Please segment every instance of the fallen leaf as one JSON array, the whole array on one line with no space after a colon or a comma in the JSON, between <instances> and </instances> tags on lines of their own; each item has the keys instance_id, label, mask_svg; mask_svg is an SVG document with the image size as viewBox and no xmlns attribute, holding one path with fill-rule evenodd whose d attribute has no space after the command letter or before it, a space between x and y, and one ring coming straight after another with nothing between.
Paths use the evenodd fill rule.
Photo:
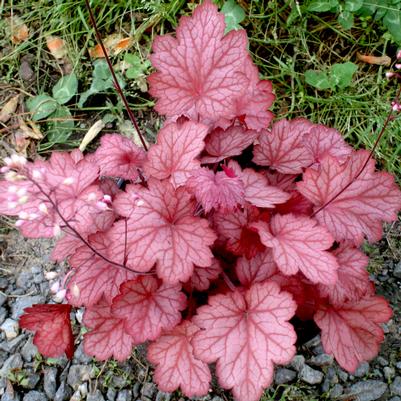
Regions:
<instances>
[{"instance_id":1,"label":"fallen leaf","mask_svg":"<svg viewBox=\"0 0 401 401\"><path fill-rule=\"evenodd\" d=\"M29 34L29 29L27 26L20 17L16 16L13 16L8 18L8 22L10 26L11 42L15 44L18 44L25 41L28 38Z\"/></svg>"},{"instance_id":2,"label":"fallen leaf","mask_svg":"<svg viewBox=\"0 0 401 401\"><path fill-rule=\"evenodd\" d=\"M34 122L30 121L28 121L29 127L27 124L22 118L19 118L19 128L22 132L23 133L25 138L29 138L39 140L43 138L43 134L41 132L39 128Z\"/></svg>"},{"instance_id":3,"label":"fallen leaf","mask_svg":"<svg viewBox=\"0 0 401 401\"><path fill-rule=\"evenodd\" d=\"M357 53L356 55L358 60L369 64L377 65L390 66L391 62L391 58L388 56L378 56L364 55L358 52Z\"/></svg>"},{"instance_id":4,"label":"fallen leaf","mask_svg":"<svg viewBox=\"0 0 401 401\"><path fill-rule=\"evenodd\" d=\"M105 126L105 124L102 120L98 120L95 124L92 125L85 135L80 144L79 149L82 152L86 149L87 145L92 141Z\"/></svg>"},{"instance_id":5,"label":"fallen leaf","mask_svg":"<svg viewBox=\"0 0 401 401\"><path fill-rule=\"evenodd\" d=\"M14 134L14 143L15 151L19 154L25 156L27 156L27 149L30 143L30 140L25 137L25 134L22 129L18 129Z\"/></svg>"},{"instance_id":6,"label":"fallen leaf","mask_svg":"<svg viewBox=\"0 0 401 401\"><path fill-rule=\"evenodd\" d=\"M117 55L131 46L132 42L132 37L127 37L123 38L120 34L113 34L106 37L103 41L103 43L108 55L113 55L113 56ZM105 55L100 45L99 44L88 50L91 58L104 58Z\"/></svg>"},{"instance_id":7,"label":"fallen leaf","mask_svg":"<svg viewBox=\"0 0 401 401\"><path fill-rule=\"evenodd\" d=\"M10 119L15 112L17 108L19 101L19 99L20 95L17 95L13 97L8 101L6 103L3 107L0 112L0 122L5 123Z\"/></svg>"},{"instance_id":8,"label":"fallen leaf","mask_svg":"<svg viewBox=\"0 0 401 401\"><path fill-rule=\"evenodd\" d=\"M64 40L59 37L53 36L49 36L46 38L47 46L53 57L59 60L63 59L67 54L67 48Z\"/></svg>"}]
</instances>

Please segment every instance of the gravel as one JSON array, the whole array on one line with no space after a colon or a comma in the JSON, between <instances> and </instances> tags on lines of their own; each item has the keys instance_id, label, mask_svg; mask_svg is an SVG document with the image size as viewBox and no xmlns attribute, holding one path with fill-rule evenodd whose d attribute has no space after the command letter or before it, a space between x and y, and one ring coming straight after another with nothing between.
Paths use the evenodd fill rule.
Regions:
<instances>
[{"instance_id":1,"label":"gravel","mask_svg":"<svg viewBox=\"0 0 401 401\"><path fill-rule=\"evenodd\" d=\"M44 303L46 300L45 296L41 295L37 295L33 296L30 296L18 298L16 299L15 303L12 304L11 308L12 314L12 318L17 320L23 313L24 309L28 307L30 307L34 304L37 304Z\"/></svg>"},{"instance_id":2,"label":"gravel","mask_svg":"<svg viewBox=\"0 0 401 401\"><path fill-rule=\"evenodd\" d=\"M284 384L288 383L292 381L297 377L297 373L294 371L289 369L283 368L278 368L276 371L274 381L276 385Z\"/></svg>"},{"instance_id":3,"label":"gravel","mask_svg":"<svg viewBox=\"0 0 401 401\"><path fill-rule=\"evenodd\" d=\"M37 391L31 391L24 395L23 401L46 401L48 400L45 394L41 392Z\"/></svg>"},{"instance_id":4,"label":"gravel","mask_svg":"<svg viewBox=\"0 0 401 401\"><path fill-rule=\"evenodd\" d=\"M314 385L322 382L324 376L323 373L317 370L313 369L309 366L305 364L300 371L298 377L303 381L308 384Z\"/></svg>"},{"instance_id":5,"label":"gravel","mask_svg":"<svg viewBox=\"0 0 401 401\"><path fill-rule=\"evenodd\" d=\"M393 395L401 396L401 376L396 376L394 380L390 386L390 390Z\"/></svg>"},{"instance_id":6,"label":"gravel","mask_svg":"<svg viewBox=\"0 0 401 401\"><path fill-rule=\"evenodd\" d=\"M13 339L17 337L19 332L19 325L17 321L13 319L9 318L7 318L0 327L0 330L4 332L6 339L9 340Z\"/></svg>"},{"instance_id":7,"label":"gravel","mask_svg":"<svg viewBox=\"0 0 401 401\"><path fill-rule=\"evenodd\" d=\"M44 370L44 385L43 383L44 390L46 394L49 399L53 399L55 397L56 393L57 368L48 368Z\"/></svg>"},{"instance_id":8,"label":"gravel","mask_svg":"<svg viewBox=\"0 0 401 401\"><path fill-rule=\"evenodd\" d=\"M374 380L368 380L364 381L358 382L352 385L346 393L350 395L358 397L358 401L374 401L379 399L386 392L387 388L387 384L380 381Z\"/></svg>"}]
</instances>

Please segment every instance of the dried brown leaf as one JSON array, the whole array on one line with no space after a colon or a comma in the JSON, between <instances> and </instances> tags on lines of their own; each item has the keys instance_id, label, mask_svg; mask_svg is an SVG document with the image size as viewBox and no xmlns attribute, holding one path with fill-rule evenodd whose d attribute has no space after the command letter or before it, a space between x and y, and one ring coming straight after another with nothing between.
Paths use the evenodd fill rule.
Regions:
<instances>
[{"instance_id":1,"label":"dried brown leaf","mask_svg":"<svg viewBox=\"0 0 401 401\"><path fill-rule=\"evenodd\" d=\"M356 54L358 60L369 64L377 65L390 66L391 62L391 58L388 56L378 56L364 55L358 52L357 51L357 56Z\"/></svg>"},{"instance_id":2,"label":"dried brown leaf","mask_svg":"<svg viewBox=\"0 0 401 401\"><path fill-rule=\"evenodd\" d=\"M29 28L19 16L13 16L8 18L8 23L10 27L10 34L12 43L17 44L24 42L29 36Z\"/></svg>"},{"instance_id":3,"label":"dried brown leaf","mask_svg":"<svg viewBox=\"0 0 401 401\"><path fill-rule=\"evenodd\" d=\"M0 122L5 123L10 119L15 112L17 108L19 101L19 99L20 95L17 95L13 97L8 101L6 103L3 107L0 112Z\"/></svg>"}]
</instances>

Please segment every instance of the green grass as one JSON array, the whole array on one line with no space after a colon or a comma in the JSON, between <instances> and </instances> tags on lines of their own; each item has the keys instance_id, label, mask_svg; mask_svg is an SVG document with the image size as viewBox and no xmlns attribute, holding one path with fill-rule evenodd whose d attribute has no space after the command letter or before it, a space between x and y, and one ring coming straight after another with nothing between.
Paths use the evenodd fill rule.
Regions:
<instances>
[{"instance_id":1,"label":"green grass","mask_svg":"<svg viewBox=\"0 0 401 401\"><path fill-rule=\"evenodd\" d=\"M306 117L316 122L331 126L341 131L350 143L359 148L371 148L386 117L391 99L395 96L396 84L383 78L388 67L364 64L356 61L356 52L378 56L386 54L393 58L397 48L371 19L355 19L355 27L347 32L339 25L332 14L317 14L307 13L292 0L274 0L268 1L252 0L238 2L245 6L246 18L242 24L248 32L250 52L263 77L272 81L277 96L273 111L279 117ZM89 87L91 75L91 61L88 55L88 49L96 44L86 8L83 0L42 0L31 2L14 0L0 3L0 9L6 17L13 14L21 17L30 29L30 38L17 46L10 43L5 17L0 23L0 70L3 87L20 89L31 95L49 91L60 76L60 68L46 47L46 36L51 35L61 36L67 43L73 70L79 77L81 93ZM93 0L92 4L102 36L117 33L135 37L135 44L129 51L144 58L148 56L153 38L157 35L172 31L176 25L180 16L188 14L196 5L182 0L141 0L108 2ZM81 109L70 103L70 110L78 120L74 133L68 142L55 145L47 143L45 137L39 147L43 153L58 147L75 146L92 123L106 114L112 114L115 119L109 130L115 130L118 123L123 124L123 109L119 100L111 90L108 94L94 97ZM305 83L304 72L308 69L323 70L336 63L342 63L347 61L358 63L358 69L350 87L342 90L317 90ZM380 166L394 173L401 181L401 118L390 124L375 154ZM151 110L154 101L146 94L140 91L136 82L128 79L125 91L131 105L151 139L160 125L160 120ZM34 59L31 63L35 73L35 79L28 85L20 79L18 73L22 57L28 54ZM116 66L124 58L122 54L112 59ZM43 124L41 128L45 132L47 127Z\"/></svg>"}]
</instances>

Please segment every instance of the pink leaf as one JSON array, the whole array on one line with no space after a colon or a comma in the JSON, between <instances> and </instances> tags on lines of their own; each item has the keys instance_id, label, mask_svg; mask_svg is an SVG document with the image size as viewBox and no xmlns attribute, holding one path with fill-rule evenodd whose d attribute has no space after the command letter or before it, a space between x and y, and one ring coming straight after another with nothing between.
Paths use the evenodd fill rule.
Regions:
<instances>
[{"instance_id":1,"label":"pink leaf","mask_svg":"<svg viewBox=\"0 0 401 401\"><path fill-rule=\"evenodd\" d=\"M185 184L192 171L200 167L200 162L195 158L200 154L204 147L204 139L208 132L208 127L202 124L196 123L191 121L187 121L180 125L175 123L168 124L160 130L157 139L157 143L151 147L148 153L148 160L145 166L145 171L147 175L161 180L169 178L176 187Z\"/></svg>"},{"instance_id":2,"label":"pink leaf","mask_svg":"<svg viewBox=\"0 0 401 401\"><path fill-rule=\"evenodd\" d=\"M194 288L199 291L204 291L208 289L210 285L210 281L217 279L217 278L222 271L219 261L217 259L213 259L212 264L207 267L203 267L195 266L194 272L191 277L190 281L193 287Z\"/></svg>"},{"instance_id":3,"label":"pink leaf","mask_svg":"<svg viewBox=\"0 0 401 401\"><path fill-rule=\"evenodd\" d=\"M226 389L233 389L234 397L240 401L258 401L264 389L273 381L274 363L285 364L291 360L295 353L295 345L296 335L292 326L288 321L295 313L296 305L289 294L281 292L277 284L269 282L255 284L248 290L242 293L238 291L224 295L218 295L210 298L209 304L199 308L198 313L193 320L203 330L196 334L192 342L196 357L207 363L216 362L216 372L220 385Z\"/></svg>"},{"instance_id":4,"label":"pink leaf","mask_svg":"<svg viewBox=\"0 0 401 401\"><path fill-rule=\"evenodd\" d=\"M123 268L109 263L99 256L94 253L88 246L82 245L69 260L70 265L75 268L74 273L68 284L68 291L67 296L70 303L75 306L90 306L95 304L100 301L103 296L107 299L112 299L119 294L120 285L126 281L135 278L135 274ZM89 237L89 244L100 254L107 257L109 252L110 242L106 235L99 233Z\"/></svg>"},{"instance_id":5,"label":"pink leaf","mask_svg":"<svg viewBox=\"0 0 401 401\"><path fill-rule=\"evenodd\" d=\"M365 234L370 242L378 241L382 235L382 221L390 222L397 219L397 213L401 208L401 193L390 174L382 172L375 172L375 164L373 160L370 161L360 176L356 178L369 154L369 152L361 150L353 153L347 163L341 164L330 156L322 160L318 170L311 168L305 171L302 182L297 183L298 190L315 205L316 219L328 229L338 241L347 240L359 246L362 242ZM343 188L344 190L341 194L331 201ZM321 211L320 208L324 205L326 205Z\"/></svg>"},{"instance_id":6,"label":"pink leaf","mask_svg":"<svg viewBox=\"0 0 401 401\"><path fill-rule=\"evenodd\" d=\"M84 350L87 355L93 355L99 360L106 360L112 357L119 361L125 361L131 354L134 343L133 339L126 330L126 323L125 319L117 318L111 311L111 307L107 301L103 298L99 303L90 307L86 308L83 320L84 325L92 330L84 334Z\"/></svg>"},{"instance_id":7,"label":"pink leaf","mask_svg":"<svg viewBox=\"0 0 401 401\"><path fill-rule=\"evenodd\" d=\"M242 205L244 202L244 186L242 181L230 169L215 173L211 170L207 168L201 168L193 172L186 185L187 189L194 194L197 200L203 207L206 214L213 209L220 211L222 213L228 213L236 209L238 205Z\"/></svg>"},{"instance_id":8,"label":"pink leaf","mask_svg":"<svg viewBox=\"0 0 401 401\"><path fill-rule=\"evenodd\" d=\"M176 390L180 387L182 392L188 397L197 397L204 396L208 391L210 386L211 376L208 365L194 356L191 341L194 336L200 329L188 321L184 321L183 323L161 337L155 342L150 345L147 356L149 361L156 366L154 376L155 381L160 389L165 392L172 392Z\"/></svg>"},{"instance_id":9,"label":"pink leaf","mask_svg":"<svg viewBox=\"0 0 401 401\"><path fill-rule=\"evenodd\" d=\"M37 304L24 309L24 313L19 320L20 327L30 330L35 332L33 343L37 346L40 353L45 356L54 358L62 356L65 353L68 358L72 359L74 352L74 341L71 326L70 318L71 306L66 304L55 305L45 304Z\"/></svg>"},{"instance_id":10,"label":"pink leaf","mask_svg":"<svg viewBox=\"0 0 401 401\"><path fill-rule=\"evenodd\" d=\"M303 137L311 129L312 124L304 119L296 119L291 121L283 120L274 123L271 131L262 132L259 138L259 144L254 147L254 156L253 161L257 164L263 166L267 166L281 173L288 174L297 174L302 172L303 168L307 167L312 164L313 160L312 156L309 150L305 148L303 141Z\"/></svg>"},{"instance_id":11,"label":"pink leaf","mask_svg":"<svg viewBox=\"0 0 401 401\"><path fill-rule=\"evenodd\" d=\"M327 296L332 304L339 305L347 301L355 302L367 295L374 295L374 289L373 285L369 280L369 274L366 269L368 265L369 260L367 256L357 249L343 246L332 253L337 257L337 260L339 265L338 274L338 279L335 285L330 286L324 285L319 285L319 291L322 297L326 297Z\"/></svg>"},{"instance_id":12,"label":"pink leaf","mask_svg":"<svg viewBox=\"0 0 401 401\"><path fill-rule=\"evenodd\" d=\"M203 163L215 163L220 161L229 157L240 155L242 151L252 144L258 135L257 131L247 130L239 126L234 126L224 130L219 128L213 131L206 139L205 151L209 154L203 157L201 161Z\"/></svg>"},{"instance_id":13,"label":"pink leaf","mask_svg":"<svg viewBox=\"0 0 401 401\"><path fill-rule=\"evenodd\" d=\"M384 337L383 331L380 324L388 321L392 314L387 302L384 298L378 297L370 297L357 302L350 302L340 306L324 306L323 304L313 318L322 331L321 335L322 343L326 353L334 355L339 365L350 372L354 372L360 363L371 359L376 356L379 351L379 345L383 341Z\"/></svg>"},{"instance_id":14,"label":"pink leaf","mask_svg":"<svg viewBox=\"0 0 401 401\"><path fill-rule=\"evenodd\" d=\"M284 215L289 213L305 215L311 215L313 211L313 204L301 194L296 190L290 190L290 198L284 203L276 205L275 210L276 213Z\"/></svg>"},{"instance_id":15,"label":"pink leaf","mask_svg":"<svg viewBox=\"0 0 401 401\"><path fill-rule=\"evenodd\" d=\"M157 37L153 43L151 59L153 66L158 70L149 77L150 94L158 99L155 108L160 114L171 116L185 115L196 121L205 119L234 118L234 99L242 94L247 84L247 80L240 70L247 54L247 42L245 30L233 31L224 36L225 25L224 15L217 12L217 7L210 1L205 1L201 6L197 7L191 17L183 17L176 31L177 39L170 36Z\"/></svg>"},{"instance_id":16,"label":"pink leaf","mask_svg":"<svg viewBox=\"0 0 401 401\"><path fill-rule=\"evenodd\" d=\"M273 103L275 99L275 95L273 93L271 82L266 80L260 81L258 68L253 64L249 56L248 56L243 66L243 71L249 81L247 86L247 90L243 95L236 99L236 116L244 116L243 120L249 129L258 130L266 129L270 124L273 118L273 113L267 110Z\"/></svg>"},{"instance_id":17,"label":"pink leaf","mask_svg":"<svg viewBox=\"0 0 401 401\"><path fill-rule=\"evenodd\" d=\"M238 278L242 285L249 286L255 283L264 281L271 277L277 271L277 267L273 259L272 251L269 249L267 249L263 252L258 254L250 260L245 257L240 257L237 261L235 268L236 273Z\"/></svg>"},{"instance_id":18,"label":"pink leaf","mask_svg":"<svg viewBox=\"0 0 401 401\"><path fill-rule=\"evenodd\" d=\"M268 185L267 179L261 174L256 172L252 169L248 168L242 171L240 166L236 161L232 160L227 165L234 170L244 184L245 194L245 200L258 207L265 208L274 208L276 204L285 203L290 197L290 195L276 187Z\"/></svg>"},{"instance_id":19,"label":"pink leaf","mask_svg":"<svg viewBox=\"0 0 401 401\"><path fill-rule=\"evenodd\" d=\"M337 130L320 125L315 125L303 136L303 141L305 148L309 150L313 157L314 163L318 163L329 155L336 159L341 163L345 162L352 152L352 148L346 143L341 135Z\"/></svg>"},{"instance_id":20,"label":"pink leaf","mask_svg":"<svg viewBox=\"0 0 401 401\"><path fill-rule=\"evenodd\" d=\"M101 145L96 151L95 155L97 164L99 165L101 174L105 176L120 177L129 180L136 180L138 176L138 169L141 168L146 158L146 154L143 149L142 149L136 145L128 138L118 134L108 134L101 137Z\"/></svg>"},{"instance_id":21,"label":"pink leaf","mask_svg":"<svg viewBox=\"0 0 401 401\"><path fill-rule=\"evenodd\" d=\"M267 170L266 170L262 172L264 176L265 176L267 180L269 185L278 187L279 188L284 191L289 191L295 189L296 187L295 181L297 177L297 174L284 174Z\"/></svg>"},{"instance_id":22,"label":"pink leaf","mask_svg":"<svg viewBox=\"0 0 401 401\"><path fill-rule=\"evenodd\" d=\"M317 222L309 218L290 214L288 215L277 215L273 216L270 226L263 222L252 223L252 227L257 229L263 244L273 250L273 257L279 269L286 275L294 275L300 270L309 279L314 283L333 284L336 282L338 265L335 257L325 250L330 248L333 242L333 238L325 228L317 225Z\"/></svg>"},{"instance_id":23,"label":"pink leaf","mask_svg":"<svg viewBox=\"0 0 401 401\"><path fill-rule=\"evenodd\" d=\"M207 220L194 216L194 205L190 200L190 196L184 188L174 189L172 185L166 181L148 180L149 189L143 189L141 193L141 202L133 209L127 224L127 231L124 221L117 222L109 232L113 240L111 250L116 259L121 261L125 254L125 240L127 236L127 248L126 257L128 266L138 271L145 272L150 271L156 262L157 275L167 283L174 284L187 281L193 273L194 264L205 267L212 265L212 254L209 247L214 243L216 237L213 231L209 228ZM131 191L129 186L127 192ZM137 192L137 188L132 189Z\"/></svg>"},{"instance_id":24,"label":"pink leaf","mask_svg":"<svg viewBox=\"0 0 401 401\"><path fill-rule=\"evenodd\" d=\"M127 323L126 327L128 332L133 338L136 343L141 343L150 340L154 340L159 337L162 331L174 328L181 320L181 312L186 306L186 296L180 291L182 286L178 285L158 284L157 278L140 276L135 280L129 281L123 284L120 289L121 294L113 299L112 310L116 317L126 318Z\"/></svg>"}]
</instances>

